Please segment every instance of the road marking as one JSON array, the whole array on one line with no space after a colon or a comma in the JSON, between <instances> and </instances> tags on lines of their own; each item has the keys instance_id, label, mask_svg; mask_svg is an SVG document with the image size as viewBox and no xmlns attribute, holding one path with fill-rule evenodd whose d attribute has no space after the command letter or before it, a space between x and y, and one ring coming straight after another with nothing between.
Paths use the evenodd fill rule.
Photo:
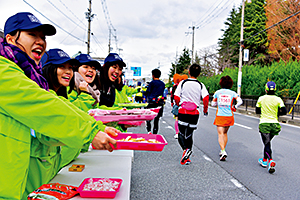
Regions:
<instances>
[{"instance_id":1,"label":"road marking","mask_svg":"<svg viewBox=\"0 0 300 200\"><path fill-rule=\"evenodd\" d=\"M235 179L231 179L230 181L237 187L243 190L245 190L245 189L242 184L241 184Z\"/></svg>"},{"instance_id":2,"label":"road marking","mask_svg":"<svg viewBox=\"0 0 300 200\"><path fill-rule=\"evenodd\" d=\"M251 129L253 128L246 126L236 123L233 124L236 125L250 130Z\"/></svg>"},{"instance_id":3,"label":"road marking","mask_svg":"<svg viewBox=\"0 0 300 200\"><path fill-rule=\"evenodd\" d=\"M165 128L173 129L173 127L172 126L168 126Z\"/></svg>"},{"instance_id":4,"label":"road marking","mask_svg":"<svg viewBox=\"0 0 300 200\"><path fill-rule=\"evenodd\" d=\"M213 161L208 157L205 155L203 155L204 159L211 162Z\"/></svg>"}]
</instances>

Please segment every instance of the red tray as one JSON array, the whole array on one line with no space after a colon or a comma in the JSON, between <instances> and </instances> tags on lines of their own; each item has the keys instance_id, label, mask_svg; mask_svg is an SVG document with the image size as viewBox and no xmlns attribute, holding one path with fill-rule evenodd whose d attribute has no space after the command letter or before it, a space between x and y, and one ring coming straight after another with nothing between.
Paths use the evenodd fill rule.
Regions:
<instances>
[{"instance_id":1,"label":"red tray","mask_svg":"<svg viewBox=\"0 0 300 200\"><path fill-rule=\"evenodd\" d=\"M114 150L122 150L120 149L127 150L132 150L151 151L162 151L167 144L168 144L164 137L162 135L154 134L145 134L125 133L119 133L118 136L114 137L111 138L114 138L116 140L125 139L129 136L131 136L131 138L143 138L147 140L152 139L154 139L161 143L155 143L139 142L121 141L117 141L117 148L115 148L111 145Z\"/></svg>"},{"instance_id":2,"label":"red tray","mask_svg":"<svg viewBox=\"0 0 300 200\"><path fill-rule=\"evenodd\" d=\"M116 191L93 191L83 190L85 185L88 184L91 178L88 178L84 179L80 186L79 186L77 190L79 193L81 197L101 198L115 198L115 197L121 186L123 180L119 178L92 178L93 182L95 182L101 180L108 179L115 182L119 182L118 188L114 190Z\"/></svg>"}]
</instances>

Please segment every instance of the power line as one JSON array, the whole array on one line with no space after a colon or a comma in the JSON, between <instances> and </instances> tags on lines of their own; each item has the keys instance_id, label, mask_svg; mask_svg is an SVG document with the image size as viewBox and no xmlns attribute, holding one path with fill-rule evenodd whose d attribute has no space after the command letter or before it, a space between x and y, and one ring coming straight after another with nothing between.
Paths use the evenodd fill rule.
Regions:
<instances>
[{"instance_id":1,"label":"power line","mask_svg":"<svg viewBox=\"0 0 300 200\"><path fill-rule=\"evenodd\" d=\"M44 15L30 4L27 2L25 1L27 0L22 0L27 4L33 9L41 15L48 20L53 24L62 30L66 33L78 40L85 43L85 41L77 37L65 30L61 27L55 23L47 17Z\"/></svg>"},{"instance_id":2,"label":"power line","mask_svg":"<svg viewBox=\"0 0 300 200\"><path fill-rule=\"evenodd\" d=\"M62 14L71 21L79 27L85 31L86 31L86 29L80 26L79 25L78 23L73 20L68 16L64 13L58 8L49 0L47 0L50 4Z\"/></svg>"},{"instance_id":3,"label":"power line","mask_svg":"<svg viewBox=\"0 0 300 200\"><path fill-rule=\"evenodd\" d=\"M300 11L297 11L297 12L290 16L280 21L265 29L259 32L254 34L251 36L247 38L242 41L243 42L252 38L270 29L275 27L289 19L299 14L300 12ZM237 45L241 45L238 43L234 44L233 44L229 46L224 49L220 50L219 53L217 53L211 54L205 57L211 57L216 55L220 53L221 52L222 52L229 49L231 47Z\"/></svg>"},{"instance_id":4,"label":"power line","mask_svg":"<svg viewBox=\"0 0 300 200\"><path fill-rule=\"evenodd\" d=\"M217 7L223 2L223 1L205 18L199 23L198 24L197 26L202 27L203 27L207 24L211 23L216 17L228 8L229 3L230 5L230 0L228 0L219 8ZM218 8L218 10L216 10L217 8ZM215 13L212 12L216 11L215 12Z\"/></svg>"},{"instance_id":5,"label":"power line","mask_svg":"<svg viewBox=\"0 0 300 200\"><path fill-rule=\"evenodd\" d=\"M80 23L81 21L81 25L82 23L85 27L85 23L84 25L83 20L80 20L68 7L60 0L59 0L62 5L76 18Z\"/></svg>"},{"instance_id":6,"label":"power line","mask_svg":"<svg viewBox=\"0 0 300 200\"><path fill-rule=\"evenodd\" d=\"M109 49L108 51L110 54L111 46L111 36L112 34L115 39L116 45L116 52L118 51L117 40L116 30L112 24L110 18L106 4L106 1L105 0L101 0L102 7L105 17L109 31L109 46L108 44ZM112 30L116 33L114 35L111 30Z\"/></svg>"}]
</instances>

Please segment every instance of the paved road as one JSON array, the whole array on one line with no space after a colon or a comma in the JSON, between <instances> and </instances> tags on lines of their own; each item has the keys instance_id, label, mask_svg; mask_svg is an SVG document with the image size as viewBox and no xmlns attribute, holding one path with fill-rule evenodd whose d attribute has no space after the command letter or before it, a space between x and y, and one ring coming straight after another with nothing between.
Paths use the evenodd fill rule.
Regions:
<instances>
[{"instance_id":1,"label":"paved road","mask_svg":"<svg viewBox=\"0 0 300 200\"><path fill-rule=\"evenodd\" d=\"M268 173L266 169L259 166L257 159L261 157L263 148L258 130L258 118L250 117L239 114L236 114L236 124L229 131L229 139L227 148L228 158L226 162L219 161L219 148L217 137L216 127L212 125L214 118L215 110L210 108L208 117L201 117L194 135L194 140L193 153L191 158L192 164L187 166L183 166L179 163L182 153L182 151L177 141L173 138L174 132L174 121L169 103L167 103L164 111L164 115L160 122L160 128L159 133L165 137L168 143L162 152L157 152L135 151L131 180L131 200L172 199L180 200L185 199L279 199L300 199L299 184L300 186L300 176L298 172L300 162L298 158L300 141L299 136L299 128L292 126L283 124L280 136L276 137L272 143L274 159L277 163L276 172L272 175ZM142 126L137 128L130 128L128 132L146 133L146 127Z\"/></svg>"}]
</instances>

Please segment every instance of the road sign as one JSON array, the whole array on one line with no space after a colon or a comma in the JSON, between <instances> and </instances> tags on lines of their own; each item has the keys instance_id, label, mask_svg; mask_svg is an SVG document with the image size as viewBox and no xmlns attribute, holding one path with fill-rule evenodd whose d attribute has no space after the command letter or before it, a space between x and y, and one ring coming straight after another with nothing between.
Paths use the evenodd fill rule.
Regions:
<instances>
[{"instance_id":1,"label":"road sign","mask_svg":"<svg viewBox=\"0 0 300 200\"><path fill-rule=\"evenodd\" d=\"M246 61L249 61L249 49L244 49L244 59L242 60Z\"/></svg>"},{"instance_id":2,"label":"road sign","mask_svg":"<svg viewBox=\"0 0 300 200\"><path fill-rule=\"evenodd\" d=\"M141 76L141 67L131 67L131 71L132 69L134 73L133 72L133 76Z\"/></svg>"}]
</instances>

